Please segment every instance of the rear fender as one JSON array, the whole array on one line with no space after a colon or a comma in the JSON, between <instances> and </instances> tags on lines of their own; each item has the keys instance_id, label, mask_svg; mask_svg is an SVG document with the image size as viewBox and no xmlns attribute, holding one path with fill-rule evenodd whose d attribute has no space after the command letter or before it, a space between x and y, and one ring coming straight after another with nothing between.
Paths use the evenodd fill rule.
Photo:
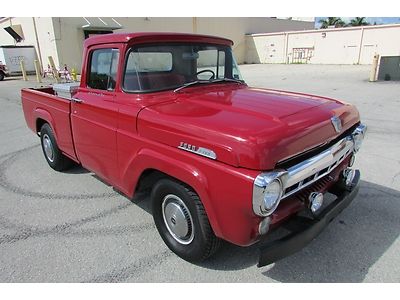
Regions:
<instances>
[{"instance_id":1,"label":"rear fender","mask_svg":"<svg viewBox=\"0 0 400 300\"><path fill-rule=\"evenodd\" d=\"M49 124L53 131L57 142L58 138L57 140L57 129L55 125L56 124L53 119L53 118L50 113L46 110L41 108L36 108L33 113L34 117L35 124L34 125L36 129L36 124L38 119L41 119L45 121ZM37 128L37 132L39 133L40 132L40 128Z\"/></svg>"}]
</instances>

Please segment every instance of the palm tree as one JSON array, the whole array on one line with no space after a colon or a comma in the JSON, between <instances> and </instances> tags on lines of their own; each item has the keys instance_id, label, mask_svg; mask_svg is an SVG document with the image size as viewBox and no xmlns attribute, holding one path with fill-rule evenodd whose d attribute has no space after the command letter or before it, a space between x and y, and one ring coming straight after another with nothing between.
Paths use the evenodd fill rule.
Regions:
<instances>
[{"instance_id":1,"label":"palm tree","mask_svg":"<svg viewBox=\"0 0 400 300\"><path fill-rule=\"evenodd\" d=\"M340 27L344 27L345 25L345 23L341 18L337 17L327 17L329 18L319 20L319 23L321 23L321 28L327 28L331 26L334 26L335 28Z\"/></svg>"},{"instance_id":2,"label":"palm tree","mask_svg":"<svg viewBox=\"0 0 400 300\"><path fill-rule=\"evenodd\" d=\"M350 20L349 26L362 26L369 25L371 24L367 22L365 17L355 17L355 18Z\"/></svg>"}]
</instances>

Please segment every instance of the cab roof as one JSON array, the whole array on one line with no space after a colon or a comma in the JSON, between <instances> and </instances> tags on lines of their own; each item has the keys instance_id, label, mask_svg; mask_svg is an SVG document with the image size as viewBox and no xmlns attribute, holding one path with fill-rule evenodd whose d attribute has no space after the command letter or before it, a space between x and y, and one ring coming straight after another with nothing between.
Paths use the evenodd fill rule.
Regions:
<instances>
[{"instance_id":1,"label":"cab roof","mask_svg":"<svg viewBox=\"0 0 400 300\"><path fill-rule=\"evenodd\" d=\"M118 43L127 43L132 44L166 42L195 42L217 44L231 46L233 45L233 41L228 39L214 36L207 35L193 34L182 33L162 32L137 32L133 33L118 33L97 35L86 39L84 43L85 47L89 47L95 45L101 44Z\"/></svg>"}]
</instances>

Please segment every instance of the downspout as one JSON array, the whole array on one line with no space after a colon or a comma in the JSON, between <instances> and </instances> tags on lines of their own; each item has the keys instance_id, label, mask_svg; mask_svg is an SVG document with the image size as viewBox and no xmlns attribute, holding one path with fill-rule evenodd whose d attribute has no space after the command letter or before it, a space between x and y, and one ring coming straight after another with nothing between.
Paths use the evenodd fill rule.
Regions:
<instances>
[{"instance_id":1,"label":"downspout","mask_svg":"<svg viewBox=\"0 0 400 300\"><path fill-rule=\"evenodd\" d=\"M192 20L192 29L193 33L197 33L197 17L193 17Z\"/></svg>"},{"instance_id":2,"label":"downspout","mask_svg":"<svg viewBox=\"0 0 400 300\"><path fill-rule=\"evenodd\" d=\"M43 65L41 52L38 36L36 24L35 17L32 17L34 29L36 42L37 46L39 59L40 65L40 69L43 73Z\"/></svg>"},{"instance_id":3,"label":"downspout","mask_svg":"<svg viewBox=\"0 0 400 300\"><path fill-rule=\"evenodd\" d=\"M357 64L360 64L360 60L362 48L363 40L364 31L364 27L362 27L361 30L361 37L360 41L359 50Z\"/></svg>"},{"instance_id":4,"label":"downspout","mask_svg":"<svg viewBox=\"0 0 400 300\"><path fill-rule=\"evenodd\" d=\"M285 59L284 63L286 64L290 63L288 61L288 45L289 37L289 33L286 32L285 35L286 35L285 42L285 54L284 59Z\"/></svg>"}]
</instances>

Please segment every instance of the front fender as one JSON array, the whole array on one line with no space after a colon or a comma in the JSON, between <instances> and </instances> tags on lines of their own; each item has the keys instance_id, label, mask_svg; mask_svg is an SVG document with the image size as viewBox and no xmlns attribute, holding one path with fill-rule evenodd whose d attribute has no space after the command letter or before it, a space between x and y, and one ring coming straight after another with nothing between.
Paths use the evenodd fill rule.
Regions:
<instances>
[{"instance_id":1,"label":"front fender","mask_svg":"<svg viewBox=\"0 0 400 300\"><path fill-rule=\"evenodd\" d=\"M142 173L149 169L153 169L162 172L191 186L199 196L205 208L209 220L215 234L218 236L220 235L220 227L217 220L212 202L210 201L209 186L207 178L197 167L184 161L175 159L172 157L153 150L145 148L140 150L134 158L130 162L123 175L123 180L124 184L127 188L127 194L132 196L136 188L139 179Z\"/></svg>"}]
</instances>

